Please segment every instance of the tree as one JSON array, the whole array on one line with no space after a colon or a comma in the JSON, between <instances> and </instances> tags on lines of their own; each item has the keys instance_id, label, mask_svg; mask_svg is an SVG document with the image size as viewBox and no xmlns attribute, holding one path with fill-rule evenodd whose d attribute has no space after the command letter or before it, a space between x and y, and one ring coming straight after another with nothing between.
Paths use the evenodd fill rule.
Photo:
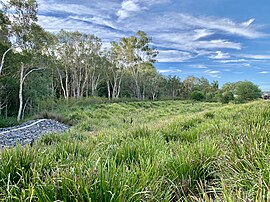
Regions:
<instances>
[{"instance_id":1,"label":"tree","mask_svg":"<svg viewBox=\"0 0 270 202\"><path fill-rule=\"evenodd\" d=\"M69 32L62 30L57 34L57 40L56 48L52 50L51 54L55 56L58 60L61 66L56 67L59 79L65 100L72 96L73 97L79 98L85 95L88 96L90 90L91 91L90 95L94 95L101 78L103 64L103 60L101 52L101 40L93 35L87 34L83 34L79 32Z\"/></svg>"},{"instance_id":2,"label":"tree","mask_svg":"<svg viewBox=\"0 0 270 202\"><path fill-rule=\"evenodd\" d=\"M157 51L149 45L151 38L147 37L146 33L142 31L138 31L135 36L132 36L128 38L122 38L120 42L118 44L119 49L118 54L122 54L117 58L119 58L125 69L129 70L132 76L135 86L136 97L139 99L142 99L142 94L140 86L140 81L143 65L149 63L153 64L155 62L155 58L157 55Z\"/></svg>"},{"instance_id":3,"label":"tree","mask_svg":"<svg viewBox=\"0 0 270 202\"><path fill-rule=\"evenodd\" d=\"M31 68L33 67L29 62L29 58L31 58L31 54L40 48L41 43L40 39L42 39L36 35L40 35L43 30L41 27L36 24L37 20L37 2L34 0L10 0L5 6L5 10L11 17L11 24L9 32L12 39L12 47L18 50L22 56L22 60L20 62L20 74L19 97L19 106L17 118L17 121L20 121L22 113L23 107L23 85L26 78L29 75L33 72L40 69L38 68Z\"/></svg>"},{"instance_id":4,"label":"tree","mask_svg":"<svg viewBox=\"0 0 270 202\"><path fill-rule=\"evenodd\" d=\"M191 93L196 90L200 90L201 89L196 89L197 86L198 88L199 80L199 79L193 76L188 76L183 82L183 88L184 98L189 98L187 99L191 98Z\"/></svg>"},{"instance_id":5,"label":"tree","mask_svg":"<svg viewBox=\"0 0 270 202\"><path fill-rule=\"evenodd\" d=\"M235 83L228 82L224 84L221 89L222 92L230 92L234 93L235 87Z\"/></svg>"},{"instance_id":6,"label":"tree","mask_svg":"<svg viewBox=\"0 0 270 202\"><path fill-rule=\"evenodd\" d=\"M219 82L216 80L214 80L211 84L212 90L213 92L217 92L219 89Z\"/></svg>"},{"instance_id":7,"label":"tree","mask_svg":"<svg viewBox=\"0 0 270 202\"><path fill-rule=\"evenodd\" d=\"M173 98L177 96L179 96L180 92L182 88L182 83L179 77L175 76L169 76L168 78L167 76L166 88L167 94L169 97L173 97Z\"/></svg>"},{"instance_id":8,"label":"tree","mask_svg":"<svg viewBox=\"0 0 270 202\"><path fill-rule=\"evenodd\" d=\"M235 90L234 92L236 97L236 101L240 102L244 102L253 100L260 97L261 95L261 91L258 86L253 83L250 81L240 81L236 83L235 84Z\"/></svg>"},{"instance_id":9,"label":"tree","mask_svg":"<svg viewBox=\"0 0 270 202\"><path fill-rule=\"evenodd\" d=\"M110 45L112 45L111 49L105 53L105 68L103 68L107 87L108 98L111 99L115 99L119 98L121 90L122 81L125 71L125 67L121 59L122 57L121 48L119 44L119 43L114 42Z\"/></svg>"},{"instance_id":10,"label":"tree","mask_svg":"<svg viewBox=\"0 0 270 202\"><path fill-rule=\"evenodd\" d=\"M162 77L156 70L154 66L150 63L146 64L145 62L142 67L140 76L139 81L140 79L140 87L142 92L141 99L149 98L150 99L154 100L159 96L160 86L160 85L162 81Z\"/></svg>"},{"instance_id":11,"label":"tree","mask_svg":"<svg viewBox=\"0 0 270 202\"><path fill-rule=\"evenodd\" d=\"M221 93L220 93L219 97L219 101L223 104L228 104L229 102L234 100L234 96L232 92L228 91L225 92Z\"/></svg>"},{"instance_id":12,"label":"tree","mask_svg":"<svg viewBox=\"0 0 270 202\"><path fill-rule=\"evenodd\" d=\"M9 35L8 25L10 25L10 22L8 18L5 14L3 10L0 10L0 44L5 46L5 50L2 55L0 65L0 75L1 75L5 60L6 56L11 50L12 48L10 46L8 37Z\"/></svg>"}]
</instances>

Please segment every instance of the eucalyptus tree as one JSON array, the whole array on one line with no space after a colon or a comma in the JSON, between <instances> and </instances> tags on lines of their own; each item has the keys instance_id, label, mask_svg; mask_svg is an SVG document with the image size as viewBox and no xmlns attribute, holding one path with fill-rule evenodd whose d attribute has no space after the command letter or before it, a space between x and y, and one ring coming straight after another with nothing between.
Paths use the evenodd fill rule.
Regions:
<instances>
[{"instance_id":1,"label":"eucalyptus tree","mask_svg":"<svg viewBox=\"0 0 270 202\"><path fill-rule=\"evenodd\" d=\"M160 94L161 88L164 83L164 79L157 71L153 65L148 63L149 64L144 64L142 68L141 80L140 84L141 82L142 99L150 99L155 100Z\"/></svg>"},{"instance_id":2,"label":"eucalyptus tree","mask_svg":"<svg viewBox=\"0 0 270 202\"><path fill-rule=\"evenodd\" d=\"M124 74L125 74L126 68L125 64L123 60L123 50L120 45L119 43L113 42L112 41L111 48L111 49L105 52L105 68L103 69L107 87L108 97L110 99L115 99L119 98L121 90L122 82Z\"/></svg>"},{"instance_id":3,"label":"eucalyptus tree","mask_svg":"<svg viewBox=\"0 0 270 202\"><path fill-rule=\"evenodd\" d=\"M138 31L135 36L132 36L128 38L122 38L118 44L119 48L118 54L120 54L119 58L124 66L124 68L128 69L130 71L133 78L135 84L135 88L136 96L139 100L142 98L142 94L140 86L140 75L142 72L142 68L144 64L148 63L153 64L158 53L154 48L150 47L151 38L147 37L146 33L142 31Z\"/></svg>"},{"instance_id":4,"label":"eucalyptus tree","mask_svg":"<svg viewBox=\"0 0 270 202\"><path fill-rule=\"evenodd\" d=\"M94 95L101 78L102 71L100 71L101 67L102 67L101 40L93 35L87 34L83 34L79 32L69 32L62 30L57 34L58 43L57 43L54 55L55 55L62 65L57 68L59 79L61 86L65 99L67 99L70 97L76 97L78 98L89 94Z\"/></svg>"},{"instance_id":5,"label":"eucalyptus tree","mask_svg":"<svg viewBox=\"0 0 270 202\"><path fill-rule=\"evenodd\" d=\"M20 76L19 93L19 107L18 111L17 120L20 121L22 113L23 107L23 85L28 75L35 71L39 70L41 69L35 67L31 64L32 54L36 53L40 49L41 45L40 36L43 31L43 29L37 25L37 8L38 4L37 4L36 0L9 0L4 6L6 14L10 20L9 36L11 39L11 47L21 54L20 69L19 78Z\"/></svg>"},{"instance_id":6,"label":"eucalyptus tree","mask_svg":"<svg viewBox=\"0 0 270 202\"><path fill-rule=\"evenodd\" d=\"M166 79L167 83L166 81L166 91L168 92L164 92L170 97L172 97L175 98L173 97L179 96L180 92L181 92L182 86L183 85L179 77L175 76L168 76Z\"/></svg>"},{"instance_id":7,"label":"eucalyptus tree","mask_svg":"<svg viewBox=\"0 0 270 202\"><path fill-rule=\"evenodd\" d=\"M8 52L10 52L12 48L10 47L9 38L9 31L8 27L10 24L10 22L6 14L2 8L0 10L0 44L5 48L2 54L1 54L0 71L0 75L1 75L5 60L6 56L7 56ZM2 3L1 7L4 7L4 4Z\"/></svg>"}]
</instances>

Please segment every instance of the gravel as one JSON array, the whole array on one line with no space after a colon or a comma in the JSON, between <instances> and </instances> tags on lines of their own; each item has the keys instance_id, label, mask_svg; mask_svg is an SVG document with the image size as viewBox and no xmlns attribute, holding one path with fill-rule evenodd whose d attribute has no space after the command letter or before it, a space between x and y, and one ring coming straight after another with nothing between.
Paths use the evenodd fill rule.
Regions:
<instances>
[{"instance_id":1,"label":"gravel","mask_svg":"<svg viewBox=\"0 0 270 202\"><path fill-rule=\"evenodd\" d=\"M29 144L43 135L43 134L53 132L63 132L69 128L70 127L66 125L51 119L41 119L37 120L32 120L24 123L18 126L6 128L0 128L0 148L16 146L16 144L19 144L24 145Z\"/></svg>"}]
</instances>

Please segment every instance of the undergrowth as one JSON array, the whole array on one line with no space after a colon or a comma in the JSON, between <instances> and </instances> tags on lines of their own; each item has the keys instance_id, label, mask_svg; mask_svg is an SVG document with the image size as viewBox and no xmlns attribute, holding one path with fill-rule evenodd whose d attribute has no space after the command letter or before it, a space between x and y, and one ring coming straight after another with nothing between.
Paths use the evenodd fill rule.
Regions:
<instances>
[{"instance_id":1,"label":"undergrowth","mask_svg":"<svg viewBox=\"0 0 270 202\"><path fill-rule=\"evenodd\" d=\"M0 152L0 198L4 201L269 201L270 171L269 157L270 143L268 136L270 129L270 110L268 102L258 101L241 105L222 105L214 103L183 103L179 101L158 101L160 102L98 104L98 105L60 109L56 112L69 119L76 119L77 123L70 131L63 134L45 135L31 147L29 146L5 149Z\"/></svg>"}]
</instances>

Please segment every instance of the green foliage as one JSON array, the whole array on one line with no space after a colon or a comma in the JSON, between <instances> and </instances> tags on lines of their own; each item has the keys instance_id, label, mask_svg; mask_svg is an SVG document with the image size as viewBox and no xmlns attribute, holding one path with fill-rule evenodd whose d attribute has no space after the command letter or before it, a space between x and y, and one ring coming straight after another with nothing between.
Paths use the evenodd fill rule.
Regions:
<instances>
[{"instance_id":1,"label":"green foliage","mask_svg":"<svg viewBox=\"0 0 270 202\"><path fill-rule=\"evenodd\" d=\"M235 90L234 92L236 96L236 101L239 102L244 102L253 100L260 97L261 95L261 91L258 86L249 81L242 81L235 83Z\"/></svg>"},{"instance_id":2,"label":"green foliage","mask_svg":"<svg viewBox=\"0 0 270 202\"><path fill-rule=\"evenodd\" d=\"M18 122L17 122L15 117L7 117L7 118L3 116L0 116L0 128L2 128L14 126L18 124Z\"/></svg>"},{"instance_id":3,"label":"green foliage","mask_svg":"<svg viewBox=\"0 0 270 202\"><path fill-rule=\"evenodd\" d=\"M198 91L193 91L191 94L191 99L198 101L203 101L205 97L204 96L202 92Z\"/></svg>"},{"instance_id":4,"label":"green foliage","mask_svg":"<svg viewBox=\"0 0 270 202\"><path fill-rule=\"evenodd\" d=\"M268 191L269 173L269 141L267 137L270 127L269 122L270 118L269 103L260 101L242 105L223 105L216 103L194 103L179 101L160 101L156 102L141 102L98 104L85 107L75 106L64 112L64 106L61 113L67 117L75 113L80 122L68 132L61 134L48 134L44 136L31 147L27 146L5 149L0 152L0 196L2 200L25 201L29 200L40 201L182 201L210 201L214 199L218 201L265 201L269 195ZM89 131L86 125L94 127L95 131ZM110 116L102 118L106 113ZM133 124L129 121L132 116Z\"/></svg>"},{"instance_id":5,"label":"green foliage","mask_svg":"<svg viewBox=\"0 0 270 202\"><path fill-rule=\"evenodd\" d=\"M228 104L230 101L234 100L234 96L232 92L225 92L221 94L220 97L220 102L224 104Z\"/></svg>"}]
</instances>

